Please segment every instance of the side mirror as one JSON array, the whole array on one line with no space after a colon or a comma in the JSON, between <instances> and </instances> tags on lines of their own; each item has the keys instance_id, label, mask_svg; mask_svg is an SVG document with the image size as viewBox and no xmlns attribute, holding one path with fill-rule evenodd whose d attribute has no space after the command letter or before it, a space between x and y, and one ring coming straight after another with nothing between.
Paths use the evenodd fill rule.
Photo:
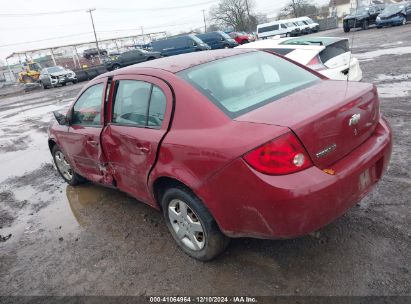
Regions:
<instances>
[{"instance_id":1,"label":"side mirror","mask_svg":"<svg viewBox=\"0 0 411 304\"><path fill-rule=\"evenodd\" d=\"M67 116L62 114L57 111L53 111L54 116L57 121L59 124L60 125L68 125L68 120Z\"/></svg>"},{"instance_id":2,"label":"side mirror","mask_svg":"<svg viewBox=\"0 0 411 304\"><path fill-rule=\"evenodd\" d=\"M197 43L195 42L193 42L193 46L197 46Z\"/></svg>"}]
</instances>

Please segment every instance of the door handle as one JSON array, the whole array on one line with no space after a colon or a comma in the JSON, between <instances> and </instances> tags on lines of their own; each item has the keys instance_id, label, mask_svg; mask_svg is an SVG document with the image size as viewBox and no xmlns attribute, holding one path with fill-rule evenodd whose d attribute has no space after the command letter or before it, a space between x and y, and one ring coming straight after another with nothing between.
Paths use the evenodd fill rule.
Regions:
<instances>
[{"instance_id":1,"label":"door handle","mask_svg":"<svg viewBox=\"0 0 411 304\"><path fill-rule=\"evenodd\" d=\"M138 148L141 152L146 153L147 153L151 150L147 147L141 146L137 146L137 150Z\"/></svg>"},{"instance_id":2,"label":"door handle","mask_svg":"<svg viewBox=\"0 0 411 304\"><path fill-rule=\"evenodd\" d=\"M87 140L87 143L93 146L97 146L99 143L97 141L91 140Z\"/></svg>"}]
</instances>

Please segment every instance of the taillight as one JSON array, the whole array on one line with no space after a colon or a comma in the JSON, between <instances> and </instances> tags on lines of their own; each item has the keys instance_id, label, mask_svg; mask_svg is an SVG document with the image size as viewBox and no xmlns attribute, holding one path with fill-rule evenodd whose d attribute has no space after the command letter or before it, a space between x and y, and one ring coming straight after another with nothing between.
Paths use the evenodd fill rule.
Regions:
<instances>
[{"instance_id":1,"label":"taillight","mask_svg":"<svg viewBox=\"0 0 411 304\"><path fill-rule=\"evenodd\" d=\"M290 132L275 139L267 143L244 155L244 158L249 165L259 172L271 175L284 175L300 171L312 166L312 163L307 153L299 141L294 134Z\"/></svg>"},{"instance_id":2,"label":"taillight","mask_svg":"<svg viewBox=\"0 0 411 304\"><path fill-rule=\"evenodd\" d=\"M314 70L318 71L326 69L327 68L323 65L318 57L319 56L315 56L315 57L311 59L311 61L306 65L310 68Z\"/></svg>"}]
</instances>

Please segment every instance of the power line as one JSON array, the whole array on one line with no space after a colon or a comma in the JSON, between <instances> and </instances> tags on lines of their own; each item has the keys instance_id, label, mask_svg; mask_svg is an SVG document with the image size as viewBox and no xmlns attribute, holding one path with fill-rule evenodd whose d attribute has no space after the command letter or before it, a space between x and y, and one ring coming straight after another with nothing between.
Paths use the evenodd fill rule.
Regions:
<instances>
[{"instance_id":1,"label":"power line","mask_svg":"<svg viewBox=\"0 0 411 304\"><path fill-rule=\"evenodd\" d=\"M74 10L58 11L45 12L31 13L0 13L0 17L18 17L37 16L51 15L64 14L71 13L84 12L84 10L78 9Z\"/></svg>"},{"instance_id":2,"label":"power line","mask_svg":"<svg viewBox=\"0 0 411 304\"><path fill-rule=\"evenodd\" d=\"M0 46L1 47L15 46L22 45L30 43L40 42L53 40L65 38L80 36L91 34L93 33L91 32L83 32L85 33L81 33L75 34L62 36L50 38L43 39L37 40L28 41L24 42L16 43L1 45Z\"/></svg>"},{"instance_id":3,"label":"power line","mask_svg":"<svg viewBox=\"0 0 411 304\"><path fill-rule=\"evenodd\" d=\"M182 5L166 7L146 8L122 8L124 9L118 8L97 8L97 10L101 11L120 12L151 11L172 10L177 9L194 7L214 3L220 0L211 0L193 4ZM34 16L55 15L62 14L75 13L84 12L85 9L74 9L76 10L54 11L46 12L24 13L0 13L0 17L23 17Z\"/></svg>"},{"instance_id":4,"label":"power line","mask_svg":"<svg viewBox=\"0 0 411 304\"><path fill-rule=\"evenodd\" d=\"M218 2L220 0L213 0L211 1L207 1L193 4L174 6L167 7L147 8L134 8L136 9L130 8L123 8L125 9L117 8L98 8L98 10L108 10L113 12L116 11L124 12L137 11L153 11L166 10L170 10L177 9L194 7L204 5Z\"/></svg>"}]
</instances>

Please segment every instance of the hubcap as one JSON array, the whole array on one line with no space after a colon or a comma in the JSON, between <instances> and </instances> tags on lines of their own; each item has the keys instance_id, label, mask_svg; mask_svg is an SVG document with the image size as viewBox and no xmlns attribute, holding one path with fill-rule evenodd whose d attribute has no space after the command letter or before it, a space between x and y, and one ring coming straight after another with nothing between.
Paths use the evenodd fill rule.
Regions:
<instances>
[{"instance_id":1,"label":"hubcap","mask_svg":"<svg viewBox=\"0 0 411 304\"><path fill-rule=\"evenodd\" d=\"M68 180L71 180L73 177L73 172L70 165L66 160L64 155L61 151L57 151L55 154L55 157L56 165L61 174Z\"/></svg>"},{"instance_id":2,"label":"hubcap","mask_svg":"<svg viewBox=\"0 0 411 304\"><path fill-rule=\"evenodd\" d=\"M179 199L175 199L170 202L168 209L169 218L171 225L177 236L182 242L185 246L192 250L197 251L201 250L205 244L205 236L203 227L199 219L192 209L188 205Z\"/></svg>"}]
</instances>

